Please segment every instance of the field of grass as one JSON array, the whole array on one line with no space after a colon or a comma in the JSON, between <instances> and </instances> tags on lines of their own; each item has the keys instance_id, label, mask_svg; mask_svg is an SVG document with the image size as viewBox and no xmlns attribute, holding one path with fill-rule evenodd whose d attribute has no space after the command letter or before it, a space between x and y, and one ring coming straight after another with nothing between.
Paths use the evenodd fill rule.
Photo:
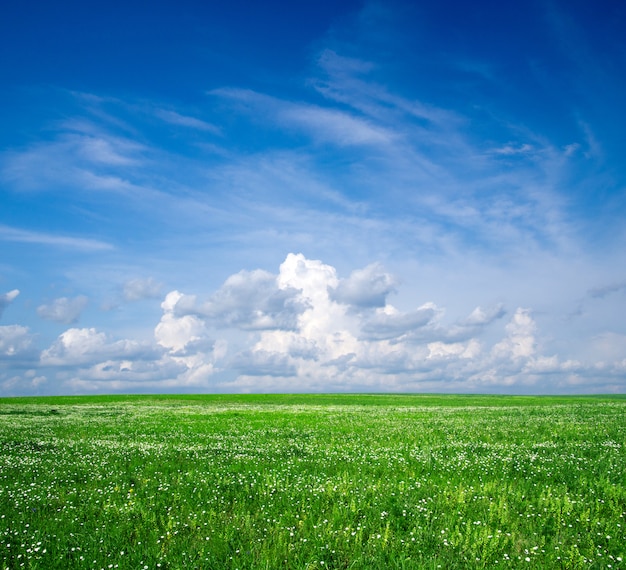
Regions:
<instances>
[{"instance_id":1,"label":"field of grass","mask_svg":"<svg viewBox=\"0 0 626 570\"><path fill-rule=\"evenodd\" d=\"M86 569L283 569L626 568L626 398L381 395L271 395L265 396L139 396L0 399L0 568Z\"/></svg>"}]
</instances>

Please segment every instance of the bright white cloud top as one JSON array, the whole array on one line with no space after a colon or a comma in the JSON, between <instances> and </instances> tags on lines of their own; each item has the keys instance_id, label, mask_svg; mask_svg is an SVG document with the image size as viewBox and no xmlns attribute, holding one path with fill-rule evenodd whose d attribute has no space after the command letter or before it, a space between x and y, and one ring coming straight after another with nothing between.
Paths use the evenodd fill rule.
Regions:
<instances>
[{"instance_id":1,"label":"bright white cloud top","mask_svg":"<svg viewBox=\"0 0 626 570\"><path fill-rule=\"evenodd\" d=\"M0 144L0 395L111 392L424 391L540 393L626 392L626 167L623 161L626 83L623 30L626 8L617 4L602 9L563 2L519 7L449 1L441 3L319 3L314 6L208 7L203 3L160 5L149 15L132 4L112 4L106 13L78 4L70 12L80 26L69 26L62 11L32 11L25 2L14 5L0 26L3 81ZM111 39L105 52L97 39L104 29ZM160 29L168 36L166 55Z\"/></svg>"}]
</instances>

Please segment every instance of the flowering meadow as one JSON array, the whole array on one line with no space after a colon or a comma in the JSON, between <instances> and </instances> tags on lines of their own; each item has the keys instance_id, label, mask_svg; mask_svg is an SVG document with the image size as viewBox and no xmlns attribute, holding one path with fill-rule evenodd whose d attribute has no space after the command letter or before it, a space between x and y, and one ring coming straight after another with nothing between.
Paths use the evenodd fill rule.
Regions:
<instances>
[{"instance_id":1,"label":"flowering meadow","mask_svg":"<svg viewBox=\"0 0 626 570\"><path fill-rule=\"evenodd\" d=\"M74 569L283 569L626 568L626 397L540 397L388 395L213 395L209 396L121 396L0 399L0 568Z\"/></svg>"}]
</instances>

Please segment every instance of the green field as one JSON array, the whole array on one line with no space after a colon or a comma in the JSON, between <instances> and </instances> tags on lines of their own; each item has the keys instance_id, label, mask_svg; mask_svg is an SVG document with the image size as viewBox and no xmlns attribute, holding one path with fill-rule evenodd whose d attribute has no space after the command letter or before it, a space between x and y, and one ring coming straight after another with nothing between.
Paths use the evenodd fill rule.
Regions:
<instances>
[{"instance_id":1,"label":"green field","mask_svg":"<svg viewBox=\"0 0 626 570\"><path fill-rule=\"evenodd\" d=\"M544 397L376 395L269 395L265 396L147 396L28 398L0 399L0 568L240 569L529 568L626 568L626 397Z\"/></svg>"}]
</instances>

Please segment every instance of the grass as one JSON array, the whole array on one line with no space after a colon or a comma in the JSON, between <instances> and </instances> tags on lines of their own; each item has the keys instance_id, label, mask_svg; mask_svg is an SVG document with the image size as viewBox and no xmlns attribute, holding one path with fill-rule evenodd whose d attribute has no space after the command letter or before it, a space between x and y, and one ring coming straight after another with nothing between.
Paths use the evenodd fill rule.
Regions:
<instances>
[{"instance_id":1,"label":"grass","mask_svg":"<svg viewBox=\"0 0 626 570\"><path fill-rule=\"evenodd\" d=\"M0 568L90 568L167 569L182 568L355 569L388 568L626 568L626 397L550 397L376 395L217 395L213 396L115 396L0 399Z\"/></svg>"}]
</instances>

